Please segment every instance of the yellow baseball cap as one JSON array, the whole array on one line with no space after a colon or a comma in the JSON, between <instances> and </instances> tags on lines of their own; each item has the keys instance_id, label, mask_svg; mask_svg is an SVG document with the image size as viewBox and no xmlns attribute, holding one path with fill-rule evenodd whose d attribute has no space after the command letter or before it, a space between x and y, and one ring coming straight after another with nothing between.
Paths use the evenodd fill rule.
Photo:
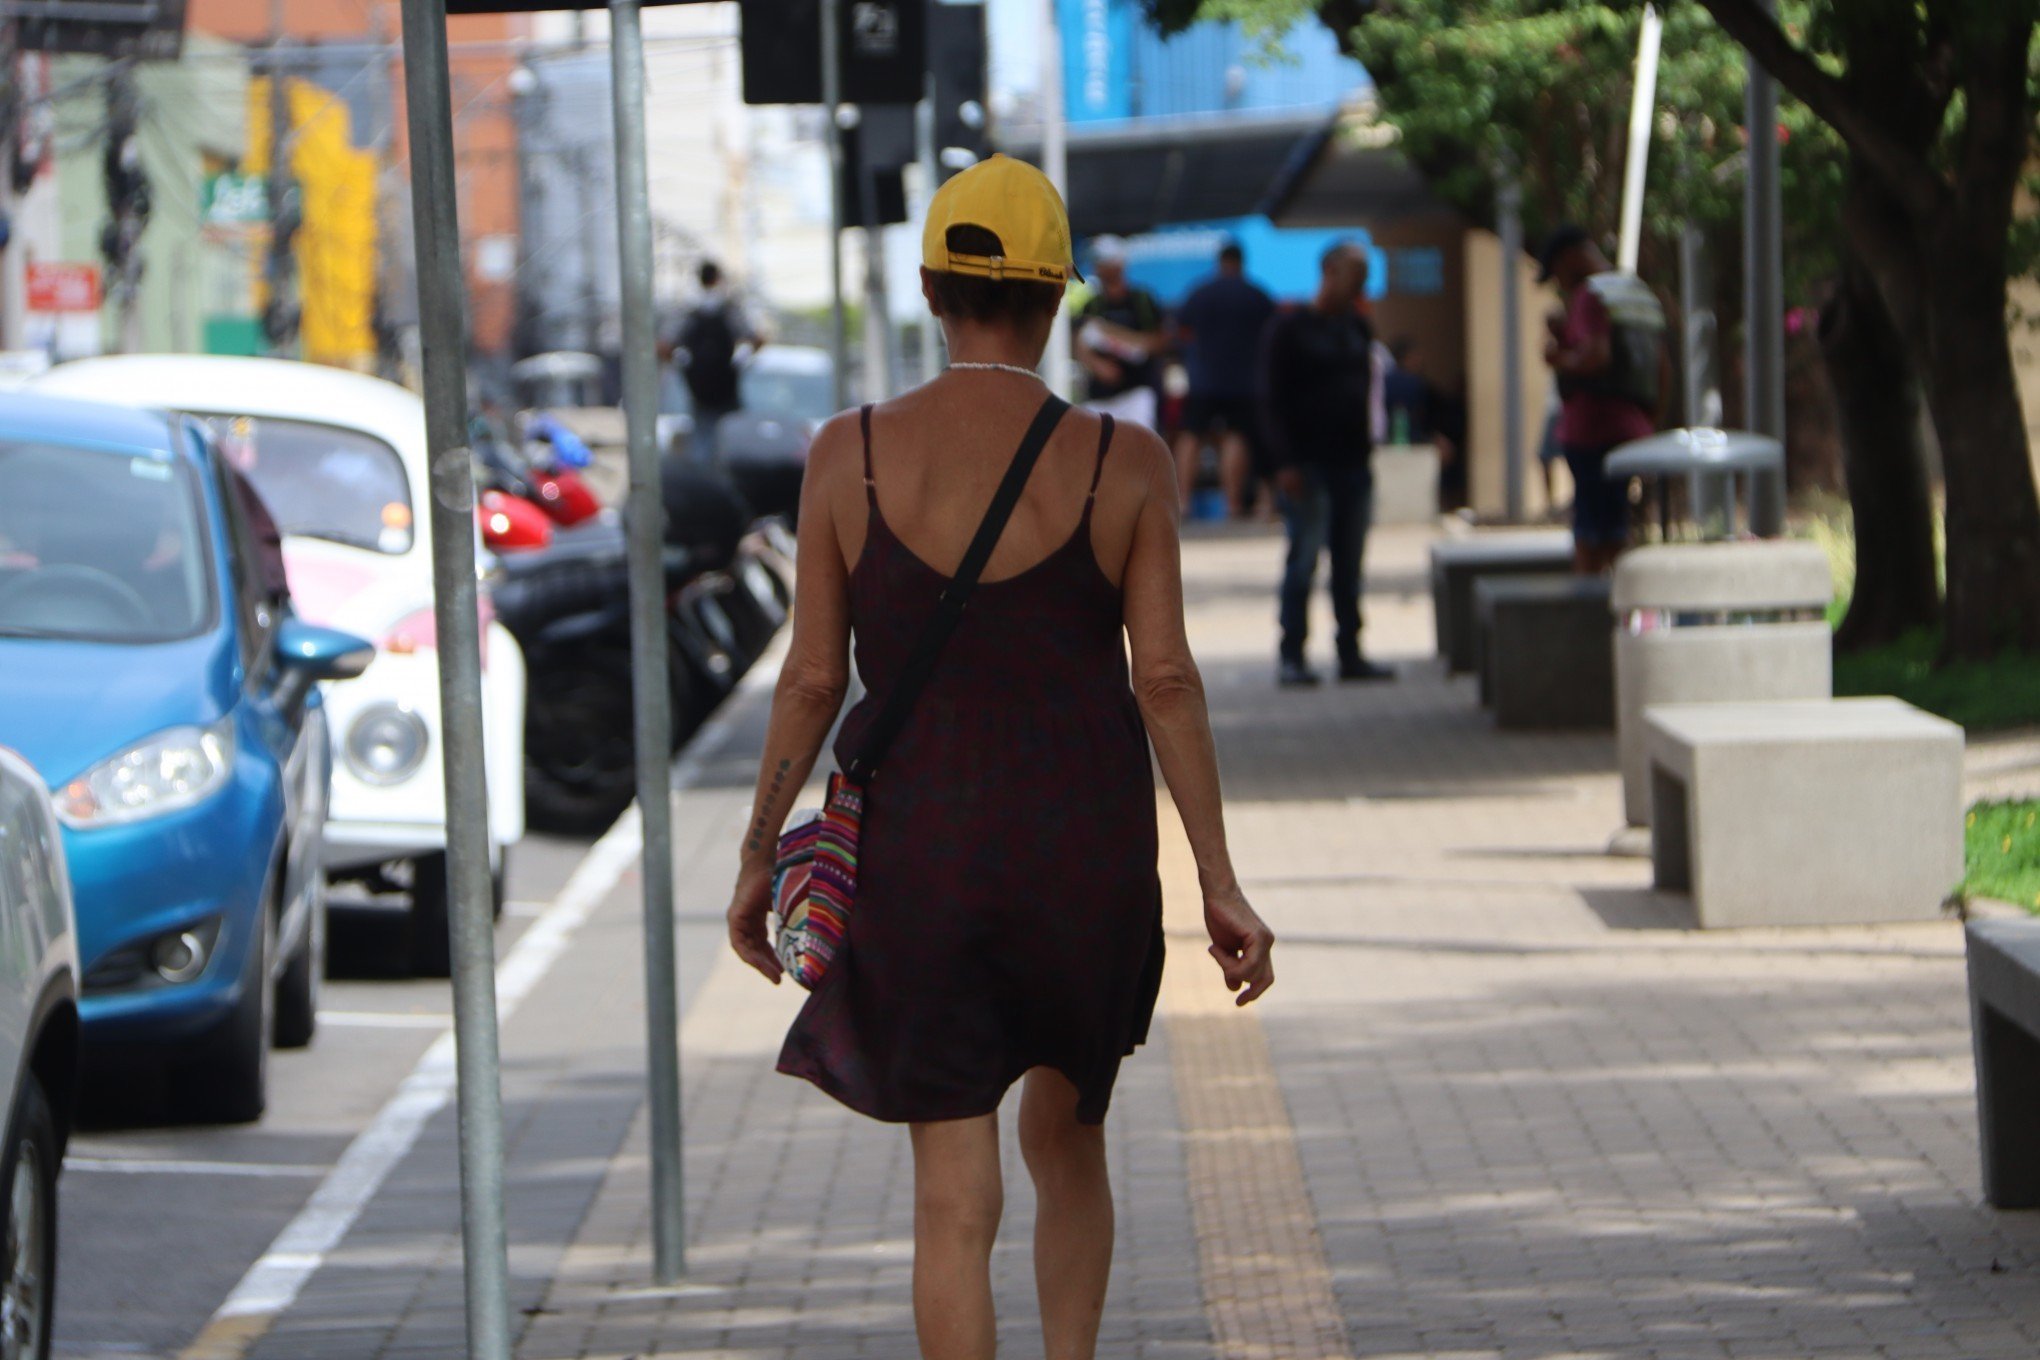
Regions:
<instances>
[{"instance_id":1,"label":"yellow baseball cap","mask_svg":"<svg viewBox=\"0 0 2040 1360\"><path fill-rule=\"evenodd\" d=\"M924 227L923 264L930 270L1004 280L1062 284L1081 275L1074 265L1070 230L1063 200L1050 180L1034 166L998 153L959 173L939 188L930 205ZM997 235L1006 253L995 257L952 252L946 243L949 228L964 225L980 227Z\"/></svg>"}]
</instances>

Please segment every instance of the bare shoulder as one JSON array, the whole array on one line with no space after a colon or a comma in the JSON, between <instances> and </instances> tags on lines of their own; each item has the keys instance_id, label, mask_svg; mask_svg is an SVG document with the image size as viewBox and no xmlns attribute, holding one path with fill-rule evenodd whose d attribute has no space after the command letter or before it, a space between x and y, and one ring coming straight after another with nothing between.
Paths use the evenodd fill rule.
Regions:
<instances>
[{"instance_id":1,"label":"bare shoulder","mask_svg":"<svg viewBox=\"0 0 2040 1360\"><path fill-rule=\"evenodd\" d=\"M1167 445L1158 433L1134 422L1120 421L1115 424L1104 475L1127 495L1143 495L1159 490L1167 491L1172 498L1175 475L1173 457Z\"/></svg>"}]
</instances>

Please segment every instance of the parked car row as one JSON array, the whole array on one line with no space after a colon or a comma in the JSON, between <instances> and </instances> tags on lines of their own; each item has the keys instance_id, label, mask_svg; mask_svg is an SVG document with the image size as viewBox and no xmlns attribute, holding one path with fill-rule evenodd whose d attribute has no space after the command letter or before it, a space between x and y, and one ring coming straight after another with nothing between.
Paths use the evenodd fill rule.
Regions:
<instances>
[{"instance_id":1,"label":"parked car row","mask_svg":"<svg viewBox=\"0 0 2040 1360\"><path fill-rule=\"evenodd\" d=\"M448 967L446 825L423 407L414 393L363 375L276 360L137 355L64 364L0 404L0 740L32 765L51 798L76 906L76 1025L94 1062L138 1055L173 1075L182 1102L203 1118L247 1121L263 1112L269 1046L309 1043L316 1023L329 882L348 882L406 901L413 969L442 976ZM626 806L632 791L627 596L616 516L578 509L548 548L493 561L481 592L486 791L499 912L505 853L524 833L527 791L551 828L596 831ZM680 470L671 486L668 586L677 738L689 733L759 652L785 615L787 555L724 482ZM527 491L550 473L525 463Z\"/></svg>"}]
</instances>

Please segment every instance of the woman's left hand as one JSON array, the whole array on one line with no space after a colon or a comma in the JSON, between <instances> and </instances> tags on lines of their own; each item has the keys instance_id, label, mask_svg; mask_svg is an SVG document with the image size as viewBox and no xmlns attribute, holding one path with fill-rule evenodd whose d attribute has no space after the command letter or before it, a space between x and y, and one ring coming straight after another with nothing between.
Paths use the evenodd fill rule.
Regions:
<instances>
[{"instance_id":1,"label":"woman's left hand","mask_svg":"<svg viewBox=\"0 0 2040 1360\"><path fill-rule=\"evenodd\" d=\"M770 864L746 864L740 871L727 917L731 946L738 956L776 985L780 982L783 969L770 943L767 921L770 911L772 869Z\"/></svg>"}]
</instances>

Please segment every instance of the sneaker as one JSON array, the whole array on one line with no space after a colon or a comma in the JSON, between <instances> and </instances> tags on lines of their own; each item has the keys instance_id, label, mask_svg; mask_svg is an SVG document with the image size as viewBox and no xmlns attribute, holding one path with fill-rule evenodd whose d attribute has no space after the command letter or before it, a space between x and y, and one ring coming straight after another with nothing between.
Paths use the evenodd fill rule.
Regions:
<instances>
[{"instance_id":1,"label":"sneaker","mask_svg":"<svg viewBox=\"0 0 2040 1360\"><path fill-rule=\"evenodd\" d=\"M1393 680L1396 676L1395 669L1368 660L1359 655L1341 660L1338 670L1338 678L1343 682L1367 682Z\"/></svg>"},{"instance_id":2,"label":"sneaker","mask_svg":"<svg viewBox=\"0 0 2040 1360\"><path fill-rule=\"evenodd\" d=\"M1303 687L1314 686L1320 683L1320 677L1302 661L1284 658L1279 662L1278 673L1278 685L1285 687Z\"/></svg>"}]
</instances>

